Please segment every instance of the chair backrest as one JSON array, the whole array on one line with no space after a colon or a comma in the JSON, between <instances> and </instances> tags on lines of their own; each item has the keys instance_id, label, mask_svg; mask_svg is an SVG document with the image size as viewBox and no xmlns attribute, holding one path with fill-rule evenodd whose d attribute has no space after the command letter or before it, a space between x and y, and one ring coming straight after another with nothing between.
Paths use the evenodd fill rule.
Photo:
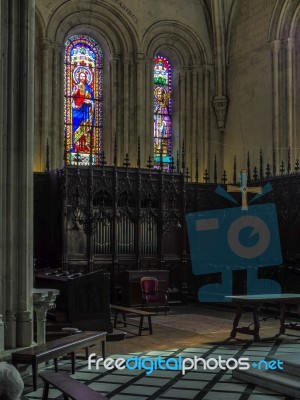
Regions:
<instances>
[{"instance_id":1,"label":"chair backrest","mask_svg":"<svg viewBox=\"0 0 300 400\"><path fill-rule=\"evenodd\" d=\"M153 277L142 277L141 280L141 290L147 293L153 293L157 291L158 289L158 282L157 278Z\"/></svg>"}]
</instances>

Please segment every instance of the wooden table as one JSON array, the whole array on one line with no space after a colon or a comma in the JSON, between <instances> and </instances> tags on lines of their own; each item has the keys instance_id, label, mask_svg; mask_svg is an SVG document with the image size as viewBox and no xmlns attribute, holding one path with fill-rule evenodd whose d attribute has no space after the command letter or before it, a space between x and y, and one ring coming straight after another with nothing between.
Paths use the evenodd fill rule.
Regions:
<instances>
[{"instance_id":1,"label":"wooden table","mask_svg":"<svg viewBox=\"0 0 300 400\"><path fill-rule=\"evenodd\" d=\"M86 331L52 341L48 342L44 344L25 349L12 353L12 361L13 365L17 366L17 364L24 364L31 365L32 367L33 384L34 390L37 390L37 378L38 364L44 362L57 358L66 354L71 354L72 374L75 374L75 369L76 351L91 346L96 345L101 343L103 358L105 357L106 332ZM55 369L57 372L57 363L55 363Z\"/></svg>"},{"instance_id":2,"label":"wooden table","mask_svg":"<svg viewBox=\"0 0 300 400\"><path fill-rule=\"evenodd\" d=\"M278 304L280 307L280 327L279 334L285 334L285 322L286 304L297 304L298 308L298 313L300 316L300 294L286 293L282 294L269 294L255 295L233 296L226 296L226 298L231 299L233 304L237 305L237 310L233 322L233 328L230 337L233 338L236 336L236 333L248 334L254 336L254 340L260 340L259 332L260 328L260 324L258 315L258 311L260 307L263 303L269 303ZM249 306L253 308L253 317L254 329L250 329L249 327L238 327L238 324L245 307L249 307Z\"/></svg>"}]
</instances>

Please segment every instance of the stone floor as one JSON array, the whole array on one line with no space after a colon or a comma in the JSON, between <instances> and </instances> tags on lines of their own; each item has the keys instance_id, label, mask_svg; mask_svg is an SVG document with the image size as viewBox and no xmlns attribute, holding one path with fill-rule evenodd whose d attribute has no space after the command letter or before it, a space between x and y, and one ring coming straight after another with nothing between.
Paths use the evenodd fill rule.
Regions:
<instances>
[{"instance_id":1,"label":"stone floor","mask_svg":"<svg viewBox=\"0 0 300 400\"><path fill-rule=\"evenodd\" d=\"M115 359L119 357L126 358L137 356L154 358L159 356L166 359L191 358L195 356L207 358L222 356L222 359L248 357L253 362L258 361L269 355L300 352L300 332L289 331L288 335L274 336L278 331L280 321L272 319L262 323L260 342L252 342L252 337L245 335L239 335L237 339L228 340L234 314L233 311L193 305L189 307L177 307L171 310L170 314L163 320L164 325L156 325L154 316L154 335L149 335L145 332L142 337L129 334L123 342L111 342L107 344L107 355ZM107 371L101 363L98 370L93 366L89 371L86 360L80 359L77 363L76 373L72 376L114 400L154 400L158 399L173 400L191 399L198 400L204 399L225 400L264 400L277 399L292 400L291 397L283 396L243 382L233 379L231 371L219 369L209 370L199 366L194 370L189 371L184 375L178 370L173 370L175 365L170 362L168 370L156 370L149 374L143 369L128 369ZM25 383L26 387L22 399L31 400L42 398L42 384L37 391L32 391L31 378L26 378ZM216 323L203 324L203 333L199 327L199 316L214 318ZM174 318L170 318L173 327L168 327L166 323L167 317L180 316L178 326L179 330L174 328ZM70 360L60 360L60 370L70 372ZM57 390L51 389L48 398L55 399L62 398ZM251 315L246 314L244 318L245 325L251 323ZM185 331L182 314L186 315L187 326ZM162 323L161 315L156 321ZM221 328L218 332L218 318ZM224 320L228 321L228 330ZM46 368L53 369L51 364Z\"/></svg>"}]
</instances>

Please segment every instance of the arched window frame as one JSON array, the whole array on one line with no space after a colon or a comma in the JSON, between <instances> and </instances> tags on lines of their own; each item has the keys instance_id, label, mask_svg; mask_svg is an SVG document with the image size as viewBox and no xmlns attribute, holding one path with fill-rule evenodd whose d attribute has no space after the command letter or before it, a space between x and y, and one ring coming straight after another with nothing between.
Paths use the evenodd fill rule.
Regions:
<instances>
[{"instance_id":1,"label":"arched window frame","mask_svg":"<svg viewBox=\"0 0 300 400\"><path fill-rule=\"evenodd\" d=\"M100 154L102 150L102 138L103 92L103 54L101 48L94 39L86 35L77 34L68 38L65 44L64 75L64 111L65 143L65 163L68 165L80 164L81 165L98 165L100 160ZM79 88L82 82L84 85L82 85L83 91ZM84 84L81 80L81 77L85 80Z\"/></svg>"},{"instance_id":2,"label":"arched window frame","mask_svg":"<svg viewBox=\"0 0 300 400\"><path fill-rule=\"evenodd\" d=\"M171 119L172 113L171 105L172 82L172 72L170 63L168 59L161 55L156 55L154 61L154 133L153 131L154 139L154 168L158 169L162 167L163 170L168 171L170 170L170 166L172 155L172 123Z\"/></svg>"}]
</instances>

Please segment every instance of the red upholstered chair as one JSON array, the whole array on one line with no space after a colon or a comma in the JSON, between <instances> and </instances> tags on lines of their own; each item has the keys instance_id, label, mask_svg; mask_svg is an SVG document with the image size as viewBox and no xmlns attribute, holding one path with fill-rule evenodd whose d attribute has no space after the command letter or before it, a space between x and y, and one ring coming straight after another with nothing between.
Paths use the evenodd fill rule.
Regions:
<instances>
[{"instance_id":1,"label":"red upholstered chair","mask_svg":"<svg viewBox=\"0 0 300 400\"><path fill-rule=\"evenodd\" d=\"M166 315L168 304L168 292L166 291L159 291L158 288L158 279L154 277L144 277L141 280L142 301L143 300L142 306L143 308L145 304L147 308L152 305L156 307L156 314L158 305L166 307L165 308L165 313Z\"/></svg>"}]
</instances>

